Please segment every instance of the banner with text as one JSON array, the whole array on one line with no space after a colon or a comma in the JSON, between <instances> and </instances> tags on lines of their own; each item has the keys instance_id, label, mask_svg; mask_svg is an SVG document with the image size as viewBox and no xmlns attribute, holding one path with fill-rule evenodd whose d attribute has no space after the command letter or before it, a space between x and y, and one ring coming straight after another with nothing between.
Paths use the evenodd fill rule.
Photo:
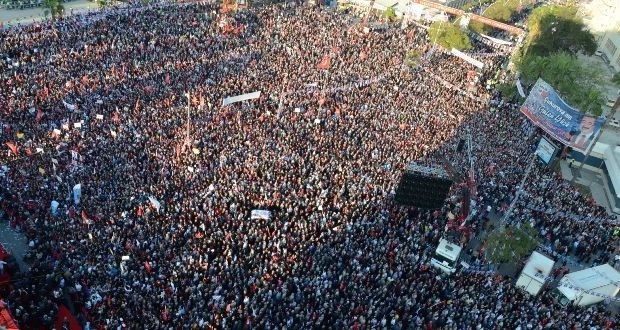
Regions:
<instances>
[{"instance_id":1,"label":"banner with text","mask_svg":"<svg viewBox=\"0 0 620 330\"><path fill-rule=\"evenodd\" d=\"M584 152L589 149L596 136L599 134L604 122L604 118L598 118L581 113L564 102L553 88L547 83L539 78L531 91L528 97L521 107L521 112L527 116L533 123L540 127L557 140L564 144Z\"/></svg>"}]
</instances>

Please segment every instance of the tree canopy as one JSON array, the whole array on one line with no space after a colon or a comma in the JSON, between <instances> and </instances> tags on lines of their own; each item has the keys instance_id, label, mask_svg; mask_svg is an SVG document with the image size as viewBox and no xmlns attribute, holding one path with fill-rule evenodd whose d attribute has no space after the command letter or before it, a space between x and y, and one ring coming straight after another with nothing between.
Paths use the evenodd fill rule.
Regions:
<instances>
[{"instance_id":1,"label":"tree canopy","mask_svg":"<svg viewBox=\"0 0 620 330\"><path fill-rule=\"evenodd\" d=\"M521 10L521 7L527 5L534 3L534 0L499 0L494 3L485 10L482 14L482 16L498 21L506 23L510 22L513 15ZM488 34L491 29L492 28L482 23L475 21L470 21L469 28L474 32L480 34Z\"/></svg>"},{"instance_id":2,"label":"tree canopy","mask_svg":"<svg viewBox=\"0 0 620 330\"><path fill-rule=\"evenodd\" d=\"M532 84L539 78L541 78L553 86L570 105L584 112L588 112L595 115L601 115L602 111L602 107L605 101L603 94L598 86L601 84L602 74L600 69L583 65L574 54L566 52L560 52L547 56L528 55L516 63L523 79L527 83Z\"/></svg>"},{"instance_id":3,"label":"tree canopy","mask_svg":"<svg viewBox=\"0 0 620 330\"><path fill-rule=\"evenodd\" d=\"M455 48L459 50L463 50L470 49L472 46L469 38L466 33L462 31L459 27L453 24L444 22L433 22L428 30L429 37L432 42L436 42L443 47L447 49Z\"/></svg>"},{"instance_id":4,"label":"tree canopy","mask_svg":"<svg viewBox=\"0 0 620 330\"><path fill-rule=\"evenodd\" d=\"M521 226L521 228L517 228L509 227L504 229L498 228L487 236L485 246L486 256L488 260L495 264L508 263L516 263L531 253L538 244L537 234L535 229L530 226L528 222Z\"/></svg>"},{"instance_id":5,"label":"tree canopy","mask_svg":"<svg viewBox=\"0 0 620 330\"><path fill-rule=\"evenodd\" d=\"M51 16L53 19L62 15L64 11L64 7L61 1L62 0L44 0L43 5L44 11L44 15L47 16Z\"/></svg>"},{"instance_id":6,"label":"tree canopy","mask_svg":"<svg viewBox=\"0 0 620 330\"><path fill-rule=\"evenodd\" d=\"M591 56L596 50L596 42L594 37L584 24L582 19L577 12L577 7L573 6L564 6L555 5L551 6L545 6L536 8L529 17L527 25L529 33L526 42L526 55L533 55L546 56L558 51L566 51L574 54L582 52Z\"/></svg>"}]
</instances>

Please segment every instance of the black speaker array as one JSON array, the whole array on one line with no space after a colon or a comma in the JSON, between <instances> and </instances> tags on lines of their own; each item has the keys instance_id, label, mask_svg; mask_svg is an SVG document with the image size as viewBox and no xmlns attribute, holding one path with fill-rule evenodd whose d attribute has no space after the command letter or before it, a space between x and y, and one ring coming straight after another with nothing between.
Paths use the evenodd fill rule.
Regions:
<instances>
[{"instance_id":1,"label":"black speaker array","mask_svg":"<svg viewBox=\"0 0 620 330\"><path fill-rule=\"evenodd\" d=\"M436 209L441 208L446 198L453 181L448 179L436 177L426 176L422 174L405 172L402 177L396 192L395 199L396 203L407 206L413 206L426 209Z\"/></svg>"}]
</instances>

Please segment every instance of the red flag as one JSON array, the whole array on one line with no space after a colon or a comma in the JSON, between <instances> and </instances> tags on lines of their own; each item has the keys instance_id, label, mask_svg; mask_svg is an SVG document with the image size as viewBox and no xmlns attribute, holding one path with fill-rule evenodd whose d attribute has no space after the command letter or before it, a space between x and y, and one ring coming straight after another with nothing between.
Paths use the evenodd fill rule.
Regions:
<instances>
[{"instance_id":1,"label":"red flag","mask_svg":"<svg viewBox=\"0 0 620 330\"><path fill-rule=\"evenodd\" d=\"M135 111L139 111L140 103L139 105L140 99L139 97L136 101L135 108L134 106L135 110Z\"/></svg>"},{"instance_id":2,"label":"red flag","mask_svg":"<svg viewBox=\"0 0 620 330\"><path fill-rule=\"evenodd\" d=\"M31 156L32 154L31 148L27 148L26 147L25 152L27 156Z\"/></svg>"},{"instance_id":3,"label":"red flag","mask_svg":"<svg viewBox=\"0 0 620 330\"><path fill-rule=\"evenodd\" d=\"M87 215L85 211L83 209L81 212L81 217L84 221L88 221L89 220Z\"/></svg>"},{"instance_id":4,"label":"red flag","mask_svg":"<svg viewBox=\"0 0 620 330\"><path fill-rule=\"evenodd\" d=\"M330 67L331 63L331 58L329 55L325 55L322 60L317 66L318 69L326 69Z\"/></svg>"},{"instance_id":5,"label":"red flag","mask_svg":"<svg viewBox=\"0 0 620 330\"><path fill-rule=\"evenodd\" d=\"M164 83L165 85L169 85L170 83L170 76L168 72L165 76Z\"/></svg>"},{"instance_id":6,"label":"red flag","mask_svg":"<svg viewBox=\"0 0 620 330\"><path fill-rule=\"evenodd\" d=\"M162 312L162 319L165 321L169 320L168 319L168 315L167 308L165 305L164 308Z\"/></svg>"},{"instance_id":7,"label":"red flag","mask_svg":"<svg viewBox=\"0 0 620 330\"><path fill-rule=\"evenodd\" d=\"M362 51L360 51L359 55L359 59L363 61L364 60L368 57L366 53L366 51L365 53L362 49Z\"/></svg>"},{"instance_id":8,"label":"red flag","mask_svg":"<svg viewBox=\"0 0 620 330\"><path fill-rule=\"evenodd\" d=\"M152 269L152 267L150 263L151 262L145 261L144 263L145 271L146 269L147 273L151 273Z\"/></svg>"},{"instance_id":9,"label":"red flag","mask_svg":"<svg viewBox=\"0 0 620 330\"><path fill-rule=\"evenodd\" d=\"M43 115L43 113L41 109L42 108L39 108L37 113L36 118L37 123L40 123Z\"/></svg>"},{"instance_id":10,"label":"red flag","mask_svg":"<svg viewBox=\"0 0 620 330\"><path fill-rule=\"evenodd\" d=\"M143 213L143 208L141 204L138 208L137 212L137 216L140 217L142 217Z\"/></svg>"},{"instance_id":11,"label":"red flag","mask_svg":"<svg viewBox=\"0 0 620 330\"><path fill-rule=\"evenodd\" d=\"M410 40L412 39L415 33L415 30L410 30L407 34L407 39Z\"/></svg>"},{"instance_id":12,"label":"red flag","mask_svg":"<svg viewBox=\"0 0 620 330\"><path fill-rule=\"evenodd\" d=\"M18 154L18 148L15 142L9 141L5 143L6 144L12 152L16 155Z\"/></svg>"},{"instance_id":13,"label":"red flag","mask_svg":"<svg viewBox=\"0 0 620 330\"><path fill-rule=\"evenodd\" d=\"M119 116L118 112L115 111L113 115L113 116L112 120L116 123L120 122L119 121Z\"/></svg>"}]
</instances>

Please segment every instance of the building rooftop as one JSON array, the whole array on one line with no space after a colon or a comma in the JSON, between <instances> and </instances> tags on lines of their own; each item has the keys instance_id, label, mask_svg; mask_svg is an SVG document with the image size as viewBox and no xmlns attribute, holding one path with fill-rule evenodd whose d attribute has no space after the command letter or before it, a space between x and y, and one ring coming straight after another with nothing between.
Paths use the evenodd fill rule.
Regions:
<instances>
[{"instance_id":1,"label":"building rooftop","mask_svg":"<svg viewBox=\"0 0 620 330\"><path fill-rule=\"evenodd\" d=\"M620 32L620 1L616 0L588 0L580 3L580 12L584 17L584 22L591 32L597 35L601 35L606 32L613 31Z\"/></svg>"}]
</instances>

